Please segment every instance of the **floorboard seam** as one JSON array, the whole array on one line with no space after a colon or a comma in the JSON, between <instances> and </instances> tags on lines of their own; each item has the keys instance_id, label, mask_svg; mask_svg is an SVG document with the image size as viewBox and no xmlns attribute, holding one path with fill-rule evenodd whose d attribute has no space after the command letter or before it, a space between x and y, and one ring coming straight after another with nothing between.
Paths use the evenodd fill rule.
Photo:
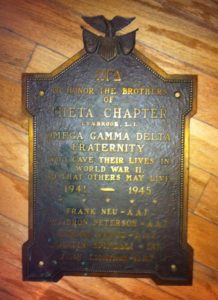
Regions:
<instances>
[{"instance_id":1,"label":"floorboard seam","mask_svg":"<svg viewBox=\"0 0 218 300\"><path fill-rule=\"evenodd\" d=\"M6 173L19 179L20 180L27 182L28 182L28 179L19 175L16 174L1 167L0 168L0 172L5 173Z\"/></svg>"}]
</instances>

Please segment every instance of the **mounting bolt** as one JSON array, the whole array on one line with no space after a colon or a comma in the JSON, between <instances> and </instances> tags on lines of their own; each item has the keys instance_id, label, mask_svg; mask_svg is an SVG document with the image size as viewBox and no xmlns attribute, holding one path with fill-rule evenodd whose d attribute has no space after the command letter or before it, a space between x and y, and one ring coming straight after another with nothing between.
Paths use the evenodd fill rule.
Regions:
<instances>
[{"instance_id":1,"label":"mounting bolt","mask_svg":"<svg viewBox=\"0 0 218 300\"><path fill-rule=\"evenodd\" d=\"M174 264L172 264L171 267L171 271L175 273L177 270L177 266Z\"/></svg>"},{"instance_id":2,"label":"mounting bolt","mask_svg":"<svg viewBox=\"0 0 218 300\"><path fill-rule=\"evenodd\" d=\"M44 261L39 261L38 263L38 267L42 268L43 266L44 268Z\"/></svg>"},{"instance_id":3,"label":"mounting bolt","mask_svg":"<svg viewBox=\"0 0 218 300\"><path fill-rule=\"evenodd\" d=\"M39 92L39 96L42 97L45 95L45 91L44 90L40 90Z\"/></svg>"},{"instance_id":4,"label":"mounting bolt","mask_svg":"<svg viewBox=\"0 0 218 300\"><path fill-rule=\"evenodd\" d=\"M176 98L180 98L181 96L181 92L180 91L176 91L174 94Z\"/></svg>"}]
</instances>

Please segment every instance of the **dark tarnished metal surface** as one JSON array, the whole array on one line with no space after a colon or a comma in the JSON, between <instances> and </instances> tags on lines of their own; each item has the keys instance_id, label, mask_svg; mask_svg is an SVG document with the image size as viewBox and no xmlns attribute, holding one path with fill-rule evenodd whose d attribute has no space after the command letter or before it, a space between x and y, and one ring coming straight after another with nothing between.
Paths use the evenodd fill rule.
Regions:
<instances>
[{"instance_id":1,"label":"dark tarnished metal surface","mask_svg":"<svg viewBox=\"0 0 218 300\"><path fill-rule=\"evenodd\" d=\"M30 225L29 240L23 245L23 280L39 280L56 281L64 275L131 276L149 276L161 284L192 284L192 249L187 244L186 234L189 118L195 111L196 77L183 75L168 75L135 50L131 49L127 55L121 48L127 45L134 45L134 36L124 38L124 44L120 43L121 39L112 35L108 43L107 37L95 38L88 43L90 50L82 51L57 70L49 74L25 74L23 80L26 105L32 121L30 128L32 180L30 198ZM116 49L112 56L99 50L99 44Z\"/></svg>"}]
</instances>

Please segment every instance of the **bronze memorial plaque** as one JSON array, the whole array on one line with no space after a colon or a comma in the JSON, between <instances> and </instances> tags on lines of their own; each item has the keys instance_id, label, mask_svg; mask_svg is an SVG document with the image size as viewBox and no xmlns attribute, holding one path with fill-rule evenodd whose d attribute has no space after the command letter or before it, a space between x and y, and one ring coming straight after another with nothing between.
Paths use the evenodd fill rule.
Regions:
<instances>
[{"instance_id":1,"label":"bronze memorial plaque","mask_svg":"<svg viewBox=\"0 0 218 300\"><path fill-rule=\"evenodd\" d=\"M121 35L115 33L128 25L134 18L115 17L110 21L102 16L83 17L85 22L104 34L99 36L83 28L84 49L50 74L23 74L23 91L25 103L30 116L30 197L29 240L23 245L23 279L35 281L58 281L63 275L150 277L160 284L191 284L193 251L187 243L187 204L188 182L189 120L196 110L196 76L188 75L168 75L148 59L134 49L136 31Z\"/></svg>"}]
</instances>

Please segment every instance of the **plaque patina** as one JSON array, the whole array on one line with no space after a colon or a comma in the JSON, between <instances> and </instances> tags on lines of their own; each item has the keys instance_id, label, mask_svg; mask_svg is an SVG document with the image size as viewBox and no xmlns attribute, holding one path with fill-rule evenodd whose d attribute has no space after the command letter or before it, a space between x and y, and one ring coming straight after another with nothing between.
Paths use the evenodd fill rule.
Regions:
<instances>
[{"instance_id":1,"label":"plaque patina","mask_svg":"<svg viewBox=\"0 0 218 300\"><path fill-rule=\"evenodd\" d=\"M192 249L187 243L187 208L189 119L194 114L196 106L196 76L186 75L168 75L134 48L136 31L123 35L115 35L118 31L132 22L133 18L116 17L110 21L101 16L83 18L87 23L106 35L98 36L83 27L84 49L50 74L23 74L23 89L26 106L30 116L30 201L29 240L23 245L23 280L42 281L56 281L65 275L124 276L151 277L160 284L192 284Z\"/></svg>"}]
</instances>

